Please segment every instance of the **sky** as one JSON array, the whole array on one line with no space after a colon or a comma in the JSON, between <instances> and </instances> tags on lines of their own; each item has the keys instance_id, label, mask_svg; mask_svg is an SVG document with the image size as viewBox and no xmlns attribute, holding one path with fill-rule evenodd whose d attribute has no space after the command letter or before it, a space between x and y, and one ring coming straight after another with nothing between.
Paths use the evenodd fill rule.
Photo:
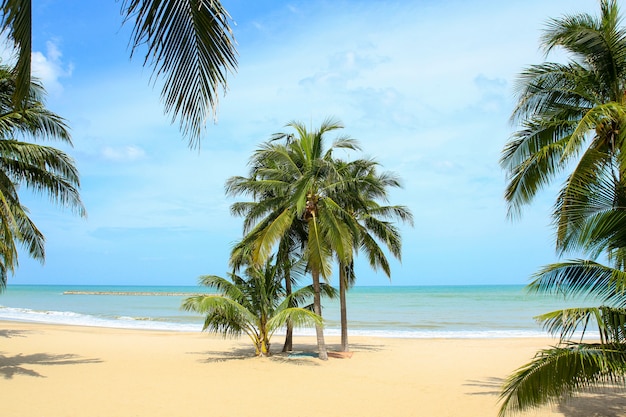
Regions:
<instances>
[{"instance_id":1,"label":"sky","mask_svg":"<svg viewBox=\"0 0 626 417\"><path fill-rule=\"evenodd\" d=\"M33 70L48 91L47 107L69 121L74 147L51 143L71 154L81 174L81 197L89 215L83 219L41 197L23 190L23 200L46 239L46 262L42 265L23 254L9 284L130 285L194 285L202 274L226 274L229 251L242 234L242 219L230 215L229 206L237 200L225 197L224 184L230 176L248 174L247 160L257 146L295 119L315 128L330 116L340 120L346 128L341 132L358 140L363 151L353 157L371 157L403 179L403 188L392 192L389 203L406 205L414 214L415 226L399 225L403 239L402 262L393 261L391 282L383 273L370 270L364 257L357 258L357 285L442 285L525 284L541 266L557 260L549 214L559 183L541 192L518 220L508 219L504 200L505 174L498 164L502 148L516 128L508 121L515 103L515 79L525 67L545 61L538 39L548 20L572 13L600 13L598 0L532 0L270 1L222 0L233 19L239 64L237 72L228 77L228 90L220 98L216 123L209 122L200 149L191 149L169 116L164 115L159 90L151 81L151 69L142 67L142 55L130 58L130 25L122 25L121 1L41 0L33 2ZM550 55L547 60L564 59Z\"/></svg>"}]
</instances>

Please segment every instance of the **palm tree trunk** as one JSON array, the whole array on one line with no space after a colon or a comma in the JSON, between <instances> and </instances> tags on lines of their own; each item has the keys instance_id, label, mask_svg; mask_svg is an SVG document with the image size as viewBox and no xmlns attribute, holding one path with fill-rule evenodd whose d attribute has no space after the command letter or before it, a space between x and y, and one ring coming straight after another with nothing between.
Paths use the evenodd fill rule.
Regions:
<instances>
[{"instance_id":1,"label":"palm tree trunk","mask_svg":"<svg viewBox=\"0 0 626 417\"><path fill-rule=\"evenodd\" d=\"M286 333L285 340L282 352L289 352L293 350L293 323L289 320L286 325ZM286 274L285 279L285 285L286 295L289 296L292 294L292 288L290 274Z\"/></svg>"},{"instance_id":2,"label":"palm tree trunk","mask_svg":"<svg viewBox=\"0 0 626 417\"><path fill-rule=\"evenodd\" d=\"M340 296L340 309L341 331L341 352L348 352L349 350L348 336L347 313L346 289L347 285L347 275L345 271L345 266L346 265L340 264L339 278Z\"/></svg>"},{"instance_id":3,"label":"palm tree trunk","mask_svg":"<svg viewBox=\"0 0 626 417\"><path fill-rule=\"evenodd\" d=\"M322 317L321 296L319 274L319 270L313 268L312 272L312 276L314 291L314 313ZM327 360L328 358L324 337L323 328L320 324L316 324L316 331L318 350L319 359L323 360Z\"/></svg>"}]
</instances>

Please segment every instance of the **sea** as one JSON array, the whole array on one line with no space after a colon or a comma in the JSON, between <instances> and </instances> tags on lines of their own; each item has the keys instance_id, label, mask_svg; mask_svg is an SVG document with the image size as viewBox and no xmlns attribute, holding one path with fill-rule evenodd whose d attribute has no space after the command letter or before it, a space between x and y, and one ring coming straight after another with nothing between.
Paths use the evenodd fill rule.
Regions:
<instances>
[{"instance_id":1,"label":"sea","mask_svg":"<svg viewBox=\"0 0 626 417\"><path fill-rule=\"evenodd\" d=\"M540 314L569 307L596 305L585 299L569 300L556 296L528 294L523 285L469 285L459 286L358 286L351 289L347 295L349 334L393 338L486 338L545 337L550 336L533 317ZM181 310L181 303L187 297L208 292L205 287L178 286L88 286L66 285L9 285L0 295L0 320L118 328L175 331L201 331L203 318L199 315ZM322 301L326 335L340 335L339 301L326 299ZM314 329L296 329L295 335L314 335Z\"/></svg>"}]
</instances>

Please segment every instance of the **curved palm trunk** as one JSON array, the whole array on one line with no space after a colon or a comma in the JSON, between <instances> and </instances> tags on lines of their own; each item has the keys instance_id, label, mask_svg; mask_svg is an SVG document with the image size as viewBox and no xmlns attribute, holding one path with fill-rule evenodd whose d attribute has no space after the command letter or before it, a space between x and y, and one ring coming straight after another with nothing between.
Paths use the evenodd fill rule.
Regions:
<instances>
[{"instance_id":1,"label":"curved palm trunk","mask_svg":"<svg viewBox=\"0 0 626 417\"><path fill-rule=\"evenodd\" d=\"M347 275L345 272L345 267L342 263L340 266L339 278L340 300L340 309L341 331L341 352L348 352L349 350L348 334L347 315L347 303L346 299L347 279Z\"/></svg>"},{"instance_id":2,"label":"curved palm trunk","mask_svg":"<svg viewBox=\"0 0 626 417\"><path fill-rule=\"evenodd\" d=\"M322 317L321 299L320 284L319 274L319 270L314 269L312 272L312 278L314 290L314 313ZM320 324L316 324L316 332L318 349L319 359L323 360L327 360L328 356L324 338L323 328Z\"/></svg>"}]
</instances>

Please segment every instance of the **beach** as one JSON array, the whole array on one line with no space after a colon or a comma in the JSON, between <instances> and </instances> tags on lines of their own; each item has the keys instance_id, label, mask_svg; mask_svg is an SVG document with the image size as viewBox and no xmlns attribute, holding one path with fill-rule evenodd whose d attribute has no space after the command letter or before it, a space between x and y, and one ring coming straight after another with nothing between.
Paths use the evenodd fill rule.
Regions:
<instances>
[{"instance_id":1,"label":"beach","mask_svg":"<svg viewBox=\"0 0 626 417\"><path fill-rule=\"evenodd\" d=\"M499 385L509 373L532 358L535 352L555 342L549 338L418 339L351 337L351 358L331 358L324 362L309 355L316 350L313 337L295 337L294 349L298 354L288 356L279 353L282 342L281 336L274 337L272 349L276 354L269 358L255 358L248 338L226 339L204 333L107 328L0 321L0 384L2 416L44 416L48 417L85 416L235 416L308 417L325 416L497 416ZM610 393L601 392L554 407L549 406L524 414L530 416L621 416L626 402ZM326 339L330 350L337 350L339 340L334 336Z\"/></svg>"}]
</instances>

